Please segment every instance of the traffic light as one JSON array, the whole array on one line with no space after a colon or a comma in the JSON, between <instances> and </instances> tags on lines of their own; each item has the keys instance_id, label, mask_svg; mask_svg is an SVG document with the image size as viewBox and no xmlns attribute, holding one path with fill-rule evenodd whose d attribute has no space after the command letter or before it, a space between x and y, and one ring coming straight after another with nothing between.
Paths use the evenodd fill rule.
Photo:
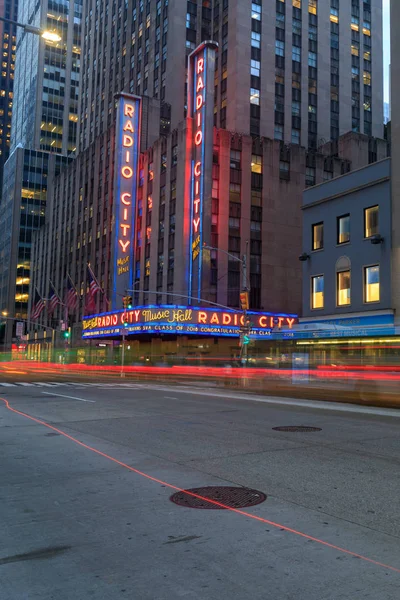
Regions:
<instances>
[{"instance_id":1,"label":"traffic light","mask_svg":"<svg viewBox=\"0 0 400 600\"><path fill-rule=\"evenodd\" d=\"M133 304L132 297L133 296L124 296L123 299L123 308L126 309L131 309Z\"/></svg>"},{"instance_id":2,"label":"traffic light","mask_svg":"<svg viewBox=\"0 0 400 600\"><path fill-rule=\"evenodd\" d=\"M68 338L69 340L70 335L70 331L68 330L67 330L63 332L63 338L67 340Z\"/></svg>"}]
</instances>

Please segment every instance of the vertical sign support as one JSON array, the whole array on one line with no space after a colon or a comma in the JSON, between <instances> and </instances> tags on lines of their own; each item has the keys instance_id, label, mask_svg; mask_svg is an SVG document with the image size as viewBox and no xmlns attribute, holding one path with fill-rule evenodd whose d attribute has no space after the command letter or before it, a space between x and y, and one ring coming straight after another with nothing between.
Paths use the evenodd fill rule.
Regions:
<instances>
[{"instance_id":1,"label":"vertical sign support","mask_svg":"<svg viewBox=\"0 0 400 600\"><path fill-rule=\"evenodd\" d=\"M213 149L214 97L214 77L216 50L218 46L215 42L205 41L189 55L188 117L194 121L191 130L192 139L189 145L191 151L190 219L189 271L188 294L199 302L203 298L202 288L208 289L210 285L210 272L203 261L203 245L205 241L211 242L212 163Z\"/></svg>"},{"instance_id":2,"label":"vertical sign support","mask_svg":"<svg viewBox=\"0 0 400 600\"><path fill-rule=\"evenodd\" d=\"M113 232L114 238L112 264L112 280L111 301L113 310L121 309L123 296L133 287L134 271L134 260L135 220L138 174L138 164L140 149L141 101L139 97L128 94L122 93L116 96L117 104L117 115L115 135L115 162L113 216Z\"/></svg>"}]
</instances>

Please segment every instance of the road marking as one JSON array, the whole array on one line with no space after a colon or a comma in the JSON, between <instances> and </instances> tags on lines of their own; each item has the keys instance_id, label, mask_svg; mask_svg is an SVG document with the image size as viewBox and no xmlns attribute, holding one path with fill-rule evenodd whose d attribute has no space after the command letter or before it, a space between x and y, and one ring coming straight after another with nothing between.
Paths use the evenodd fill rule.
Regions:
<instances>
[{"instance_id":1,"label":"road marking","mask_svg":"<svg viewBox=\"0 0 400 600\"><path fill-rule=\"evenodd\" d=\"M360 559L366 562L400 574L400 568L389 565L347 549L279 523L267 519L250 512L229 506L210 498L205 497L167 482L135 468L98 449L87 444L70 435L64 431L42 420L16 409L12 407L7 399L0 397L0 399L5 405L8 410L18 415L22 416L59 434L81 447L110 461L133 473L153 482L195 498L209 503L251 520L266 524L278 529L295 535L306 540L315 542L322 546L340 553Z\"/></svg>"},{"instance_id":2,"label":"road marking","mask_svg":"<svg viewBox=\"0 0 400 600\"><path fill-rule=\"evenodd\" d=\"M167 399L171 399L175 400L179 399L176 397L166 396L163 398Z\"/></svg>"},{"instance_id":3,"label":"road marking","mask_svg":"<svg viewBox=\"0 0 400 600\"><path fill-rule=\"evenodd\" d=\"M20 382L19 385L24 386L35 386L35 384L31 383L24 382Z\"/></svg>"},{"instance_id":4,"label":"road marking","mask_svg":"<svg viewBox=\"0 0 400 600\"><path fill-rule=\"evenodd\" d=\"M332 411L365 414L376 416L395 417L400 418L400 410L374 407L368 407L360 405L326 401L297 400L283 397L275 397L261 396L246 394L215 392L198 388L184 389L168 386L164 386L147 384L145 389L152 389L162 391L174 391L177 393L208 396L218 398L233 400L244 400L274 405L287 406L294 406L300 408L309 408Z\"/></svg>"},{"instance_id":5,"label":"road marking","mask_svg":"<svg viewBox=\"0 0 400 600\"><path fill-rule=\"evenodd\" d=\"M16 384L1 382L3 383L0 383L1 386L10 387L16 387Z\"/></svg>"},{"instance_id":6,"label":"road marking","mask_svg":"<svg viewBox=\"0 0 400 600\"><path fill-rule=\"evenodd\" d=\"M49 392L42 392L42 394L43 394L60 397L72 399L82 401L84 402L95 403L95 401L90 400L77 397L72 397L72 396L56 394Z\"/></svg>"}]
</instances>

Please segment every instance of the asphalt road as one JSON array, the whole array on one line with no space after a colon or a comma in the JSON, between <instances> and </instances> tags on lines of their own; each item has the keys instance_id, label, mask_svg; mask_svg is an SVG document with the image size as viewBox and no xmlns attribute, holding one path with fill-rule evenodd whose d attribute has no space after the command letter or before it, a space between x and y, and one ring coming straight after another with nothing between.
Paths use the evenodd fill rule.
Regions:
<instances>
[{"instance_id":1,"label":"asphalt road","mask_svg":"<svg viewBox=\"0 0 400 600\"><path fill-rule=\"evenodd\" d=\"M329 410L295 401L271 400L240 394L156 385L80 384L45 385L41 383L0 385L0 502L0 600L174 600L378 600L399 600L400 594L400 412L329 405ZM185 489L206 486L248 486L268 494L265 502L237 513L230 510L200 510L174 505L169 498L176 490L168 486ZM318 433L292 433L273 431L274 426L302 425L322 428ZM42 422L8 410L5 401L13 408Z\"/></svg>"}]
</instances>

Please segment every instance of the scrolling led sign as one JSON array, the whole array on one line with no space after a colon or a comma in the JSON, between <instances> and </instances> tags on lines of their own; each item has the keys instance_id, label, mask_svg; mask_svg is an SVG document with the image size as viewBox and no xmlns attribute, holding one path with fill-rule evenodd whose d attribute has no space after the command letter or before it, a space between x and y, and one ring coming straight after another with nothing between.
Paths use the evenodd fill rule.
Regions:
<instances>
[{"instance_id":1,"label":"scrolling led sign","mask_svg":"<svg viewBox=\"0 0 400 600\"><path fill-rule=\"evenodd\" d=\"M125 311L119 311L83 318L83 338L115 336L119 336L122 330L127 334L159 333L205 335L235 337L239 336L241 328L245 325L243 312L237 311L181 306L160 305L162 306L144 306ZM285 332L291 332L298 320L296 315L287 314L261 313L249 311L248 315L251 321L251 336L260 339L271 337L273 330Z\"/></svg>"},{"instance_id":2,"label":"scrolling led sign","mask_svg":"<svg viewBox=\"0 0 400 600\"><path fill-rule=\"evenodd\" d=\"M118 308L121 303L121 298L126 294L126 290L132 289L133 281L133 252L135 231L134 227L135 219L136 196L138 173L138 166L140 135L140 119L141 101L138 97L122 93L118 98L116 133L116 160L114 208L115 238L114 247L112 304L113 308Z\"/></svg>"}]
</instances>

